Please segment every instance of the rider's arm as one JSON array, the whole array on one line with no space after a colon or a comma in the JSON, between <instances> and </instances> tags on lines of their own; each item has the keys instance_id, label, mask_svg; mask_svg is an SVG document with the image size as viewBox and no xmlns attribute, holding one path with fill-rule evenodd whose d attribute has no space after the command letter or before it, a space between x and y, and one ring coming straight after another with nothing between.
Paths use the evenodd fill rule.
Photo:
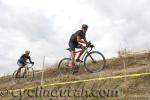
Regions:
<instances>
[{"instance_id":1,"label":"rider's arm","mask_svg":"<svg viewBox=\"0 0 150 100\"><path fill-rule=\"evenodd\" d=\"M77 41L81 43L85 43L86 45L86 42L80 39L82 38L78 35L77 36Z\"/></svg>"},{"instance_id":2,"label":"rider's arm","mask_svg":"<svg viewBox=\"0 0 150 100\"><path fill-rule=\"evenodd\" d=\"M32 63L33 63L30 56L28 58L31 64Z\"/></svg>"},{"instance_id":3,"label":"rider's arm","mask_svg":"<svg viewBox=\"0 0 150 100\"><path fill-rule=\"evenodd\" d=\"M86 44L88 43L86 39L86 38L85 36L84 40Z\"/></svg>"}]
</instances>

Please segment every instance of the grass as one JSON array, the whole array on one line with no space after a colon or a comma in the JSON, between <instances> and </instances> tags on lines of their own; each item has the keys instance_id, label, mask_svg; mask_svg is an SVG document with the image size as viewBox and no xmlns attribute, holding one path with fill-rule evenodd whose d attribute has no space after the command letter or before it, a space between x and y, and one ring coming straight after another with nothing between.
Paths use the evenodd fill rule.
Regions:
<instances>
[{"instance_id":1,"label":"grass","mask_svg":"<svg viewBox=\"0 0 150 100\"><path fill-rule=\"evenodd\" d=\"M143 76L139 77L133 77L127 78L127 86L125 86L125 78L119 79L111 79L99 81L79 82L80 83L72 84L60 85L44 87L47 89L52 90L59 90L63 89L64 90L68 90L71 88L78 90L80 90L84 87L84 90L88 90L89 93L93 93L91 92L96 91L99 89L104 90L112 90L117 91L119 92L118 97L97 96L93 97L95 96L88 97L90 96L89 94L87 99L87 97L66 97L68 96L60 97L37 97L39 98L34 97L30 97L26 95L23 95L20 100L27 100L25 99L32 100L48 100L52 99L57 100L125 100L126 87L127 87L128 99L129 100L149 100L150 96L150 87L149 89L150 79L149 81L150 76ZM146 72L150 72L150 53L141 53L143 54L130 55L123 58L118 57L119 58L115 58L107 59L107 61L105 69L99 73L93 74L86 72L83 66L80 69L78 74L72 75L59 76L59 74L57 70L57 65L53 65L56 67L50 68L45 70L44 75L44 84L46 85L55 83L60 82L64 82L77 80L90 79L100 77L104 77L118 75L124 75L123 59L124 59L127 68L126 73L127 71L127 74L141 73ZM35 72L35 79L32 83L28 83L25 81L18 83L17 84L13 82L12 77L11 75L3 77L0 80L0 88L13 89L17 89L35 87L40 86L41 82L41 75L42 75L40 71ZM10 95L6 97L0 97L0 100L19 100L19 97L13 97ZM80 94L78 93L74 95L78 96Z\"/></svg>"}]
</instances>

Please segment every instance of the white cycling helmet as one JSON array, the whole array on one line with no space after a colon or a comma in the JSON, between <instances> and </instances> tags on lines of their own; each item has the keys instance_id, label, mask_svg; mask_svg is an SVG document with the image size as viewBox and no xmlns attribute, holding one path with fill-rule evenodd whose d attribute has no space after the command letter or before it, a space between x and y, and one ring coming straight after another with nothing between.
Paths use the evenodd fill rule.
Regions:
<instances>
[{"instance_id":1,"label":"white cycling helmet","mask_svg":"<svg viewBox=\"0 0 150 100\"><path fill-rule=\"evenodd\" d=\"M31 51L27 50L26 49L25 54L30 54L30 52Z\"/></svg>"}]
</instances>

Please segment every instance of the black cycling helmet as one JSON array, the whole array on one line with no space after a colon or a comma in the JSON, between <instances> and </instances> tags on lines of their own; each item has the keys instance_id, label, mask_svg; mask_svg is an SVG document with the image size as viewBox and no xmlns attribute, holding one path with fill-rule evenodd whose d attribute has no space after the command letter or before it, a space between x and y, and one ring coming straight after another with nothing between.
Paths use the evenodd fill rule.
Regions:
<instances>
[{"instance_id":1,"label":"black cycling helmet","mask_svg":"<svg viewBox=\"0 0 150 100\"><path fill-rule=\"evenodd\" d=\"M87 24L83 24L82 27L82 28L87 29L88 29L88 25Z\"/></svg>"}]
</instances>

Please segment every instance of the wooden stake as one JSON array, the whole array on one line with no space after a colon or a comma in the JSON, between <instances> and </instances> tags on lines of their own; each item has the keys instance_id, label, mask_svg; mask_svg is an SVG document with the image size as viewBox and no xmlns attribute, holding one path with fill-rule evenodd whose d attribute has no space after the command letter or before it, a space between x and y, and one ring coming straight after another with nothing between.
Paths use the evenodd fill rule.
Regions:
<instances>
[{"instance_id":1,"label":"wooden stake","mask_svg":"<svg viewBox=\"0 0 150 100\"><path fill-rule=\"evenodd\" d=\"M45 55L43 58L43 65L42 70L41 83L41 87L43 84L44 72L45 60Z\"/></svg>"}]
</instances>

